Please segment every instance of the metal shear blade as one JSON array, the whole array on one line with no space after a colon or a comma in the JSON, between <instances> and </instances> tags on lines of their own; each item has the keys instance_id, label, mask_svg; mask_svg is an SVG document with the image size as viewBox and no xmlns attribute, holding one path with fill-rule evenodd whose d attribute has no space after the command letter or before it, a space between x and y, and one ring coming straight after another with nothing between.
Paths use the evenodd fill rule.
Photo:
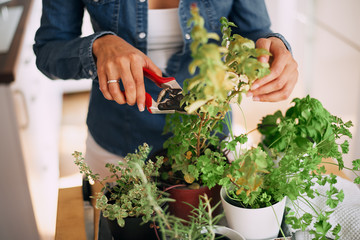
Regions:
<instances>
[{"instance_id":1,"label":"metal shear blade","mask_svg":"<svg viewBox=\"0 0 360 240\"><path fill-rule=\"evenodd\" d=\"M155 114L162 114L173 113L177 112L186 113L184 106L180 106L180 103L183 98L181 86L178 83L175 78L171 77L166 77L168 78L158 76L153 72L148 69L144 68L143 67L144 75L155 83L155 84L163 89L159 94L156 102L151 98L150 94L146 93L146 106L149 112Z\"/></svg>"}]
</instances>

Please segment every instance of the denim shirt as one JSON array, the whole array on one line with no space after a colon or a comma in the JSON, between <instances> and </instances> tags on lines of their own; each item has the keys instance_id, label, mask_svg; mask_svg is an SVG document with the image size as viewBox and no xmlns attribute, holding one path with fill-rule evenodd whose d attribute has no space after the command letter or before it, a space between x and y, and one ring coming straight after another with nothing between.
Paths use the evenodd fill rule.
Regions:
<instances>
[{"instance_id":1,"label":"denim shirt","mask_svg":"<svg viewBox=\"0 0 360 240\"><path fill-rule=\"evenodd\" d=\"M113 34L119 36L146 54L147 50L147 17L148 5L147 0L43 0L43 9L40 28L36 31L34 50L37 57L36 62L38 69L51 79L80 79L89 78L93 79L87 121L88 128L95 141L105 149L115 154L123 156L130 152L134 152L138 145L146 142L152 147L153 151L160 149L167 136L162 134L165 119L165 115L150 114L146 111L140 113L136 106L120 105L113 101L106 100L99 89L97 76L96 61L92 53L92 43L98 38L106 34ZM220 24L219 20L223 15L236 24L239 28L233 28L233 32L256 41L258 38L274 36L281 39L290 51L290 46L280 34L274 33L270 30L270 20L263 0L179 0L179 20L182 32L184 44L183 49L175 54L170 58L164 76L174 76L181 85L185 79L191 77L188 72L188 66L191 61L189 48L191 41L190 33L191 28L187 23L190 17L190 7L192 3L196 3L200 10L200 14L205 20L205 26L208 31L220 34ZM81 37L82 20L85 7L89 13L94 31L91 36ZM161 90L148 79L144 79L146 91L155 98Z\"/></svg>"}]
</instances>

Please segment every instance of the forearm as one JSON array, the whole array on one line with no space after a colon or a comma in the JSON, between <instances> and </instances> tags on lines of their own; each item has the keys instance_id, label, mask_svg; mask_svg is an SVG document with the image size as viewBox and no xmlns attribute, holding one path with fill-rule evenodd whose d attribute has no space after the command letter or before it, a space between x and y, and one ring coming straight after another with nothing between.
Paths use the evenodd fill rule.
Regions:
<instances>
[{"instance_id":1,"label":"forearm","mask_svg":"<svg viewBox=\"0 0 360 240\"><path fill-rule=\"evenodd\" d=\"M81 37L81 32L85 6L83 0L43 0L43 7L42 11L41 24L35 35L35 43L33 47L36 57L36 62L38 69L51 79L74 79L89 78L96 79L96 68L94 58L92 52L92 44L97 38L106 34L114 34L109 31L100 31L85 37Z\"/></svg>"},{"instance_id":2,"label":"forearm","mask_svg":"<svg viewBox=\"0 0 360 240\"><path fill-rule=\"evenodd\" d=\"M86 37L80 38L80 37L70 40L60 40L50 41L42 44L36 43L34 46L34 51L37 57L36 63L39 70L51 79L79 79L88 78L95 79L97 76L96 66L92 51L92 45L95 40L100 37L107 34L114 34L111 32L99 32Z\"/></svg>"}]
</instances>

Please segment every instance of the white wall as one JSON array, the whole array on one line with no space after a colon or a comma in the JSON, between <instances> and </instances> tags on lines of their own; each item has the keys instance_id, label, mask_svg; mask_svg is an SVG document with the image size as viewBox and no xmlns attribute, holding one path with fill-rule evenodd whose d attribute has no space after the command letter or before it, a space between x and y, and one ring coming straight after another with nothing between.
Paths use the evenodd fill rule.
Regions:
<instances>
[{"instance_id":1,"label":"white wall","mask_svg":"<svg viewBox=\"0 0 360 240\"><path fill-rule=\"evenodd\" d=\"M294 55L299 64L300 78L299 84L302 84L304 88L304 94L308 94L320 100L327 109L333 114L341 118L345 121L351 120L355 125L352 129L353 139L350 143L350 153L344 157L347 166L351 167L350 161L360 157L360 151L358 147L360 143L360 117L359 107L360 99L359 95L360 85L360 33L359 29L360 17L358 13L360 9L360 1L356 0L347 0L343 1L329 0L265 0L273 23L273 30L281 33L286 36L292 46ZM351 173L347 172L350 177L353 177Z\"/></svg>"}]
</instances>

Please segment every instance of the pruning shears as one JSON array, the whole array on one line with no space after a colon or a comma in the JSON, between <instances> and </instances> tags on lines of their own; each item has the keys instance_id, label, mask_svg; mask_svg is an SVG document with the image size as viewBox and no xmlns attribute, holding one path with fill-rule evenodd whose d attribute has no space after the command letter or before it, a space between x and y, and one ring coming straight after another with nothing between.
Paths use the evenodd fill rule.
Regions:
<instances>
[{"instance_id":1,"label":"pruning shears","mask_svg":"<svg viewBox=\"0 0 360 240\"><path fill-rule=\"evenodd\" d=\"M182 92L182 88L179 84L174 77L160 77L150 70L146 68L143 68L143 72L145 77L146 77L155 83L159 87L163 89L159 94L156 101L152 98L150 94L146 93L146 99L145 104L148 111L153 114L165 114L178 112L182 113L186 113L184 106L180 106L180 103L184 96L183 96Z\"/></svg>"}]
</instances>

